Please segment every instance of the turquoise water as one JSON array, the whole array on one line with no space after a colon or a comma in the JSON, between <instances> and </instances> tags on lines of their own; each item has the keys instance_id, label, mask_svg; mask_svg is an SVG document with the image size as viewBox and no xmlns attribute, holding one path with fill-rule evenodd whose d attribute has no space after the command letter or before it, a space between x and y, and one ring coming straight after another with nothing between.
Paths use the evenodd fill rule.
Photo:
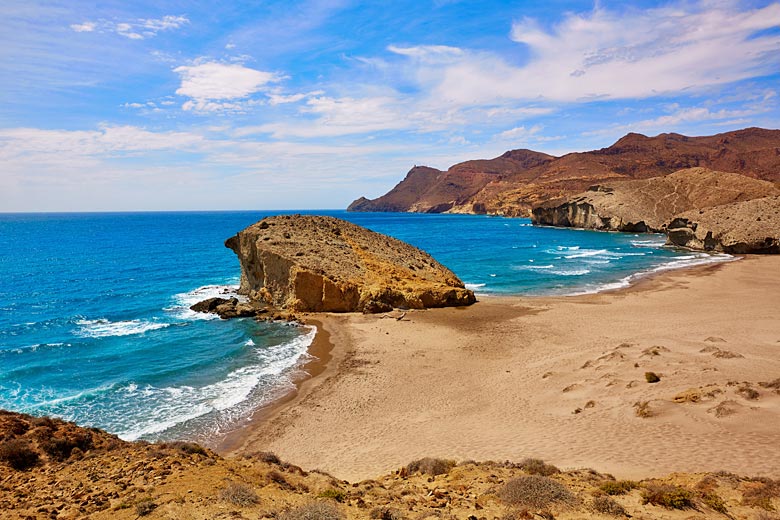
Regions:
<instances>
[{"instance_id":1,"label":"turquoise water","mask_svg":"<svg viewBox=\"0 0 780 520\"><path fill-rule=\"evenodd\" d=\"M270 213L264 212L0 215L0 407L40 415L54 415L111 431L127 439L214 438L236 427L259 407L288 390L315 331L303 327L238 320L224 321L189 311L189 305L210 296L231 293L238 283L239 268L236 256L222 245L225 239ZM480 216L354 213L323 211L420 246L446 265L480 294L573 294L623 286L642 273L726 259L663 248L663 237L531 227L529 220Z\"/></svg>"}]
</instances>

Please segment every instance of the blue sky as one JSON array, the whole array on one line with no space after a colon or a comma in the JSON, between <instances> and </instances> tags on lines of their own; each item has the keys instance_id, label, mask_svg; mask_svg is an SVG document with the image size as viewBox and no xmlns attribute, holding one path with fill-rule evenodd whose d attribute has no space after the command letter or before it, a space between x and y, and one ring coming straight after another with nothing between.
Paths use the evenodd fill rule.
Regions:
<instances>
[{"instance_id":1,"label":"blue sky","mask_svg":"<svg viewBox=\"0 0 780 520\"><path fill-rule=\"evenodd\" d=\"M528 148L556 154L606 147L629 131L653 135L663 132L705 135L752 126L780 127L780 2L754 1L586 2L561 0L504 2L452 0L376 2L339 0L228 2L47 2L3 0L0 15L0 211L65 211L342 208L359 195L378 196L394 186L415 163L444 168L465 159L494 157L509 149Z\"/></svg>"}]
</instances>

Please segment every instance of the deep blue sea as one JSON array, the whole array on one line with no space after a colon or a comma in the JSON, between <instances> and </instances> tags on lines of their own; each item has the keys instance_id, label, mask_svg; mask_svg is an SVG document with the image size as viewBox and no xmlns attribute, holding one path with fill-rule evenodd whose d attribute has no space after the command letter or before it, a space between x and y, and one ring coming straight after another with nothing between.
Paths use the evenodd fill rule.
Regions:
<instances>
[{"instance_id":1,"label":"deep blue sea","mask_svg":"<svg viewBox=\"0 0 780 520\"><path fill-rule=\"evenodd\" d=\"M55 214L0 214L0 408L40 415L47 414L106 429L127 439L191 438L201 440L214 439L234 428L259 407L290 389L292 375L299 369L315 331L294 325L259 323L247 319L224 321L188 310L192 303L236 289L240 269L235 255L223 246L224 240L262 217L279 212L203 212L195 213ZM529 220L482 216L360 213L320 211L393 236L426 250L480 294L572 294L618 288L647 273L706 262L723 261L728 257L678 251L663 247L664 237L532 227Z\"/></svg>"}]
</instances>

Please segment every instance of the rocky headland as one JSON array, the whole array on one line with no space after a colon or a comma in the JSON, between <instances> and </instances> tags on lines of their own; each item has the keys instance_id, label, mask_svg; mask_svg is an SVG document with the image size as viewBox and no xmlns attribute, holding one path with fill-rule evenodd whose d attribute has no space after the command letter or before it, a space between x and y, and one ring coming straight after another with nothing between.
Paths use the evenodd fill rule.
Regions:
<instances>
[{"instance_id":1,"label":"rocky headland","mask_svg":"<svg viewBox=\"0 0 780 520\"><path fill-rule=\"evenodd\" d=\"M237 254L241 267L241 279L239 293L248 297L250 303L227 302L229 308L257 312L250 309L265 306L293 312L385 312L395 307L412 309L468 305L476 301L475 297L452 272L423 251L403 242L333 217L301 215L284 215L266 218L240 232L226 241L226 246ZM226 301L210 303L216 310Z\"/></svg>"}]
</instances>

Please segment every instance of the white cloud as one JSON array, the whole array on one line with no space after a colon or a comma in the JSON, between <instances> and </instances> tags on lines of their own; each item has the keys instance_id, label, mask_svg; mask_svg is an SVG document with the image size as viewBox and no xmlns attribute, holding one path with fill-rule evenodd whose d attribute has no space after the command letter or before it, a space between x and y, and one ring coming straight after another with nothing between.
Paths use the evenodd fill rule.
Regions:
<instances>
[{"instance_id":1,"label":"white cloud","mask_svg":"<svg viewBox=\"0 0 780 520\"><path fill-rule=\"evenodd\" d=\"M70 24L71 29L77 32L93 32L96 28L96 24L93 22L86 22L79 24Z\"/></svg>"},{"instance_id":2,"label":"white cloud","mask_svg":"<svg viewBox=\"0 0 780 520\"><path fill-rule=\"evenodd\" d=\"M692 7L688 4L648 10L627 9L620 13L598 7L588 14L569 14L550 30L543 29L534 19L523 19L513 25L510 39L529 48L530 60L521 66L508 63L496 54L433 46L401 48L390 46L389 51L409 57L417 62L416 79L433 97L461 106L517 100L589 101L599 99L640 98L695 90L777 72L780 62L780 35L775 31L756 34L780 26L780 2L753 10L741 10L736 2L702 2Z\"/></svg>"},{"instance_id":3,"label":"white cloud","mask_svg":"<svg viewBox=\"0 0 780 520\"><path fill-rule=\"evenodd\" d=\"M208 111L231 110L240 110L246 106L242 100L261 90L269 84L279 81L283 78L279 74L252 69L239 64L228 64L216 62L208 62L187 66L181 66L173 69L181 78L181 84L175 93L179 95L192 98L181 107L186 110Z\"/></svg>"},{"instance_id":4,"label":"white cloud","mask_svg":"<svg viewBox=\"0 0 780 520\"><path fill-rule=\"evenodd\" d=\"M525 126L521 126L510 129L500 133L498 136L501 139L508 139L519 141L525 141L539 133L543 128L539 125L535 125L530 128L526 128Z\"/></svg>"},{"instance_id":5,"label":"white cloud","mask_svg":"<svg viewBox=\"0 0 780 520\"><path fill-rule=\"evenodd\" d=\"M99 29L103 31L112 32L130 39L139 40L156 36L160 32L178 29L191 22L186 16L167 15L157 19L139 19L132 21L118 22L103 20L97 22L87 21L80 24L71 24L70 28L76 32L92 32Z\"/></svg>"}]
</instances>

